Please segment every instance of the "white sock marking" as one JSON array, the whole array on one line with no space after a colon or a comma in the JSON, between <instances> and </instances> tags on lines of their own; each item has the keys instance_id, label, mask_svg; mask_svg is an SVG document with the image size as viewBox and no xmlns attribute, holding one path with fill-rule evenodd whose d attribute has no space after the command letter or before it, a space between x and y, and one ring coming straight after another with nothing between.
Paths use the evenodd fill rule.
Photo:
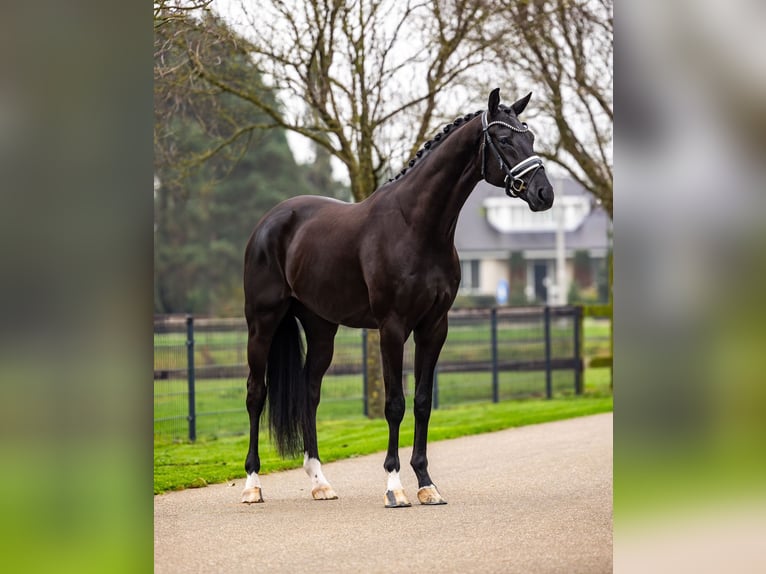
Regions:
<instances>
[{"instance_id":1,"label":"white sock marking","mask_svg":"<svg viewBox=\"0 0 766 574\"><path fill-rule=\"evenodd\" d=\"M255 488L253 487L261 488L260 480L257 473L248 474L245 486L244 488L246 489Z\"/></svg>"},{"instance_id":2,"label":"white sock marking","mask_svg":"<svg viewBox=\"0 0 766 574\"><path fill-rule=\"evenodd\" d=\"M388 474L387 489L389 491L404 490L400 480L399 472L393 471Z\"/></svg>"},{"instance_id":3,"label":"white sock marking","mask_svg":"<svg viewBox=\"0 0 766 574\"><path fill-rule=\"evenodd\" d=\"M308 476L311 478L312 484L312 489L322 486L330 486L329 483L323 474L321 468L321 464L319 460L315 458L309 458L307 453L304 453L304 462L303 467Z\"/></svg>"}]
</instances>

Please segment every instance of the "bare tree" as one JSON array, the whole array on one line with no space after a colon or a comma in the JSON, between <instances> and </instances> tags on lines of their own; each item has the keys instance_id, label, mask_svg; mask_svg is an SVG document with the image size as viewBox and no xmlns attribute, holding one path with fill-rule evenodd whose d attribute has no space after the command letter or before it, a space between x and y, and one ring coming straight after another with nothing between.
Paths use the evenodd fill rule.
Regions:
<instances>
[{"instance_id":1,"label":"bare tree","mask_svg":"<svg viewBox=\"0 0 766 574\"><path fill-rule=\"evenodd\" d=\"M370 195L391 169L391 158L405 158L406 153L413 153L437 123L446 119L444 112L461 113L459 98L443 105L468 72L483 62L485 48L470 49L465 41L471 31L481 26L488 15L480 3L463 0L432 2L420 1L364 0L353 2L338 0L273 0L259 5L257 14L251 13L243 2L242 11L249 23L248 42L237 47L254 59L270 85L282 97L283 109L267 100L253 87L221 74L215 63L206 60L202 45L190 46L189 55L196 73L213 86L249 102L270 117L276 125L300 134L326 149L347 167L353 197L359 201ZM208 38L209 43L221 42L224 38Z\"/></svg>"},{"instance_id":2,"label":"bare tree","mask_svg":"<svg viewBox=\"0 0 766 574\"><path fill-rule=\"evenodd\" d=\"M612 215L612 0L495 0L406 0L363 0L355 3L345 0L274 0L258 3L254 12L242 1L239 35L215 18L208 19L203 33L187 43L189 61L188 88L230 93L257 108L273 121L257 125L239 124L219 139L208 155L213 155L258 128L280 126L313 140L346 166L354 199L367 197L396 165L414 152L430 131L451 114L464 113L468 86L476 85L479 71L494 84L529 86L536 92L530 111L538 111L537 128L545 134L540 140L541 154L558 164L595 195ZM271 96L272 90L249 84L220 63L226 53L252 60L281 97L277 102ZM155 22L161 22L199 7L209 11L210 0L162 0L155 2ZM497 63L487 70L489 55Z\"/></svg>"},{"instance_id":3,"label":"bare tree","mask_svg":"<svg viewBox=\"0 0 766 574\"><path fill-rule=\"evenodd\" d=\"M213 0L154 0L154 26L157 28L162 26L173 20L183 18L190 13L208 9Z\"/></svg>"},{"instance_id":4,"label":"bare tree","mask_svg":"<svg viewBox=\"0 0 766 574\"><path fill-rule=\"evenodd\" d=\"M613 30L612 0L500 0L507 22L499 27L497 20L491 22L480 42L494 47L508 67L509 75L523 75L536 92L531 108L541 113L537 120L549 123L545 138L540 138L540 155L560 165L599 200L611 217L613 210L612 134L613 116L612 84Z\"/></svg>"}]
</instances>

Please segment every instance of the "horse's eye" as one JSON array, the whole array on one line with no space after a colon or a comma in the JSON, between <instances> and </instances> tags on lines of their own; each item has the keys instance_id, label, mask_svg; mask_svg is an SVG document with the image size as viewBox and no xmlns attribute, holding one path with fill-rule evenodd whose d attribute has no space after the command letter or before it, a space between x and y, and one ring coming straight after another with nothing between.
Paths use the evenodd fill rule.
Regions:
<instances>
[{"instance_id":1,"label":"horse's eye","mask_svg":"<svg viewBox=\"0 0 766 574\"><path fill-rule=\"evenodd\" d=\"M499 140L500 143L504 145L508 145L510 142L509 138L507 137L501 137Z\"/></svg>"}]
</instances>

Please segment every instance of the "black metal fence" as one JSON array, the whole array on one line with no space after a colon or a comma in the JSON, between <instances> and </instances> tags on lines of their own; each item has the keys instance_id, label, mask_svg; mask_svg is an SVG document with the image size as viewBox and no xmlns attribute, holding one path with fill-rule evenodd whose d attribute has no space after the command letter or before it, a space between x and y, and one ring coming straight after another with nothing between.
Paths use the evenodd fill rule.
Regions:
<instances>
[{"instance_id":1,"label":"black metal fence","mask_svg":"<svg viewBox=\"0 0 766 574\"><path fill-rule=\"evenodd\" d=\"M439 408L468 402L491 401L581 393L583 368L583 308L578 306L552 307L502 308L452 311L449 316L449 334L438 363L434 387L434 407ZM171 316L155 317L154 330L154 420L155 436L178 439L247 432L248 424L244 403L245 396L247 331L244 319L213 319ZM366 331L340 327L336 337L334 359L323 382L320 415L336 417L358 416L366 411L364 357ZM405 396L412 397L413 387L414 344L411 337L405 346L404 365Z\"/></svg>"}]
</instances>

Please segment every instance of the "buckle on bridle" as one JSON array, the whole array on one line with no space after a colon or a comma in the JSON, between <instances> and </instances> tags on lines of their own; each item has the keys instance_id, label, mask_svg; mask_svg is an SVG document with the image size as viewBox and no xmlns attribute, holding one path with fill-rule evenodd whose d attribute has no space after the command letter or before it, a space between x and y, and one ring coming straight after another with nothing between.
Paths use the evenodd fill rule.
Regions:
<instances>
[{"instance_id":1,"label":"buckle on bridle","mask_svg":"<svg viewBox=\"0 0 766 574\"><path fill-rule=\"evenodd\" d=\"M505 180L506 186L506 194L512 197L517 197L527 188L527 182L521 177L531 173L527 179L531 180L539 169L543 167L542 159L538 155L533 155L521 161L507 171ZM515 194L510 191L512 189Z\"/></svg>"},{"instance_id":2,"label":"buckle on bridle","mask_svg":"<svg viewBox=\"0 0 766 574\"><path fill-rule=\"evenodd\" d=\"M514 198L519 197L526 187L526 182L520 178L513 177L511 174L507 174L504 180L505 186L505 190L507 195Z\"/></svg>"}]
</instances>

